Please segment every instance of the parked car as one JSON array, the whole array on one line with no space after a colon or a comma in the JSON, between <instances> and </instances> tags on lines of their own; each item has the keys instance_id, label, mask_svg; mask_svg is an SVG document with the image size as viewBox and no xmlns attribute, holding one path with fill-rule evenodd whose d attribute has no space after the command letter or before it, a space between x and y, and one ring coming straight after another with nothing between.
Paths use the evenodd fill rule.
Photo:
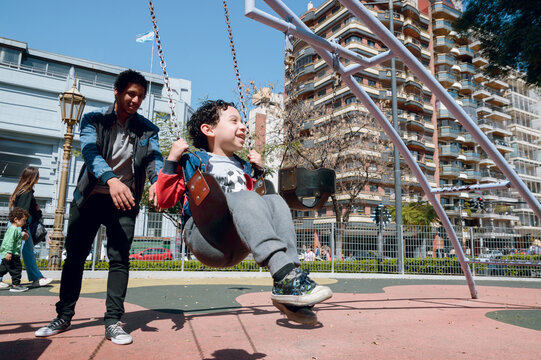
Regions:
<instances>
[{"instance_id":1,"label":"parked car","mask_svg":"<svg viewBox=\"0 0 541 360\"><path fill-rule=\"evenodd\" d=\"M501 251L497 250L493 249L495 250L489 250L480 254L479 258L492 259L500 258L504 255L503 254Z\"/></svg>"},{"instance_id":2,"label":"parked car","mask_svg":"<svg viewBox=\"0 0 541 360\"><path fill-rule=\"evenodd\" d=\"M173 260L173 255L169 249L163 248L148 248L138 253L130 255L129 258L131 260L154 261Z\"/></svg>"}]
</instances>

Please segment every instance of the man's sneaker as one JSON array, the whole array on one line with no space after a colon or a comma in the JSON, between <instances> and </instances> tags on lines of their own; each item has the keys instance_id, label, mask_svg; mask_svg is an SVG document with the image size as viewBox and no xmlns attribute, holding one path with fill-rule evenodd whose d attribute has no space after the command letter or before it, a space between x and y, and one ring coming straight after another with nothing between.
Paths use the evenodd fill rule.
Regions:
<instances>
[{"instance_id":1,"label":"man's sneaker","mask_svg":"<svg viewBox=\"0 0 541 360\"><path fill-rule=\"evenodd\" d=\"M0 289L5 289L9 288L10 285L4 282L0 281Z\"/></svg>"},{"instance_id":2,"label":"man's sneaker","mask_svg":"<svg viewBox=\"0 0 541 360\"><path fill-rule=\"evenodd\" d=\"M313 306L305 306L299 307L286 304L282 304L274 300L272 302L275 307L285 314L287 318L291 321L303 324L309 325L313 325L317 324L318 320L316 314L312 311Z\"/></svg>"},{"instance_id":3,"label":"man's sneaker","mask_svg":"<svg viewBox=\"0 0 541 360\"><path fill-rule=\"evenodd\" d=\"M308 277L309 271L302 270L298 268L295 268L280 281L275 281L274 284L271 295L271 299L282 304L287 304L295 306L310 306L328 299L332 297L332 292L329 287L318 285Z\"/></svg>"},{"instance_id":4,"label":"man's sneaker","mask_svg":"<svg viewBox=\"0 0 541 360\"><path fill-rule=\"evenodd\" d=\"M28 287L24 287L20 285L12 285L9 290L11 292L24 292L29 290Z\"/></svg>"},{"instance_id":5,"label":"man's sneaker","mask_svg":"<svg viewBox=\"0 0 541 360\"><path fill-rule=\"evenodd\" d=\"M39 286L42 287L47 285L51 283L53 279L44 277L38 280L38 282Z\"/></svg>"},{"instance_id":6,"label":"man's sneaker","mask_svg":"<svg viewBox=\"0 0 541 360\"><path fill-rule=\"evenodd\" d=\"M133 342L132 336L125 332L122 327L124 324L119 321L117 323L112 325L106 326L105 337L109 340L116 344L122 345L129 344Z\"/></svg>"},{"instance_id":7,"label":"man's sneaker","mask_svg":"<svg viewBox=\"0 0 541 360\"><path fill-rule=\"evenodd\" d=\"M55 318L47 325L39 329L35 332L35 336L38 337L44 337L54 335L67 330L69 329L71 324L70 322L60 318Z\"/></svg>"}]
</instances>

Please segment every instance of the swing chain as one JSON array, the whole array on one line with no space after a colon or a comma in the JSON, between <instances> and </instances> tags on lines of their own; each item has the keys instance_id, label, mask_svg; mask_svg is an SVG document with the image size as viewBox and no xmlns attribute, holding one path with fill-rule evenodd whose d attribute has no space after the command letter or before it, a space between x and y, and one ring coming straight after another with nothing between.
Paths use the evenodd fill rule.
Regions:
<instances>
[{"instance_id":1,"label":"swing chain","mask_svg":"<svg viewBox=\"0 0 541 360\"><path fill-rule=\"evenodd\" d=\"M246 122L248 121L247 116L247 112L242 86L238 64L234 42L228 7L226 0L223 0L224 13L225 15L228 34L232 56L234 65L234 69L238 88L239 95L241 102L242 111Z\"/></svg>"},{"instance_id":2,"label":"swing chain","mask_svg":"<svg viewBox=\"0 0 541 360\"><path fill-rule=\"evenodd\" d=\"M170 85L168 73L166 67L167 66L165 60L157 23L157 21L152 0L149 0L149 4L148 4L151 15L151 19L153 24L153 29L155 36L158 52L160 59L160 65L162 69L163 73L163 78L168 98L168 104L171 111L171 119L174 125L177 138L180 137L180 129L177 123L177 116L175 110L175 104L172 97L172 91Z\"/></svg>"}]
</instances>

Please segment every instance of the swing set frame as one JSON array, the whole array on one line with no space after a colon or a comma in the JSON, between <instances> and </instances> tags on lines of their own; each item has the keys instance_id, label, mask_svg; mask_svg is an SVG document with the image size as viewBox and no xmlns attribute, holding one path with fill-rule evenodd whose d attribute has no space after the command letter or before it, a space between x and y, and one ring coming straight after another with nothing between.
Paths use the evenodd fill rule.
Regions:
<instances>
[{"instance_id":1,"label":"swing set frame","mask_svg":"<svg viewBox=\"0 0 541 360\"><path fill-rule=\"evenodd\" d=\"M287 36L291 35L308 43L334 71L339 73L343 81L379 123L406 161L435 210L451 241L465 276L472 298L477 299L478 295L475 283L468 264L477 262L466 258L451 223L438 198L438 194L464 191L498 189L514 187L537 216L541 219L541 205L518 175L510 166L502 155L475 123L442 86L389 30L358 0L337 0L343 5L375 34L389 50L368 59L363 56L315 34L303 23L301 19L280 0L264 0L282 19L256 8L256 0L245 0L245 16L282 32ZM506 177L508 181L489 184L475 185L468 189L463 187L451 188L432 188L419 166L402 139L379 108L353 76L362 70L389 60L395 57L399 58L431 91L473 137ZM338 60L342 57L355 63L346 67Z\"/></svg>"}]
</instances>

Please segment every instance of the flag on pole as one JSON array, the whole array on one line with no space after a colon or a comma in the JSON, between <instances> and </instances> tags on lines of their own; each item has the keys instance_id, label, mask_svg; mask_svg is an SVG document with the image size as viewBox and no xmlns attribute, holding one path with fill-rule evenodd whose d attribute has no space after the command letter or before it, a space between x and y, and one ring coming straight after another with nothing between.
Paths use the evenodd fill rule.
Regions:
<instances>
[{"instance_id":1,"label":"flag on pole","mask_svg":"<svg viewBox=\"0 0 541 360\"><path fill-rule=\"evenodd\" d=\"M149 31L148 33L142 34L136 36L136 42L142 43L147 42L153 41L154 39L154 31Z\"/></svg>"}]
</instances>

